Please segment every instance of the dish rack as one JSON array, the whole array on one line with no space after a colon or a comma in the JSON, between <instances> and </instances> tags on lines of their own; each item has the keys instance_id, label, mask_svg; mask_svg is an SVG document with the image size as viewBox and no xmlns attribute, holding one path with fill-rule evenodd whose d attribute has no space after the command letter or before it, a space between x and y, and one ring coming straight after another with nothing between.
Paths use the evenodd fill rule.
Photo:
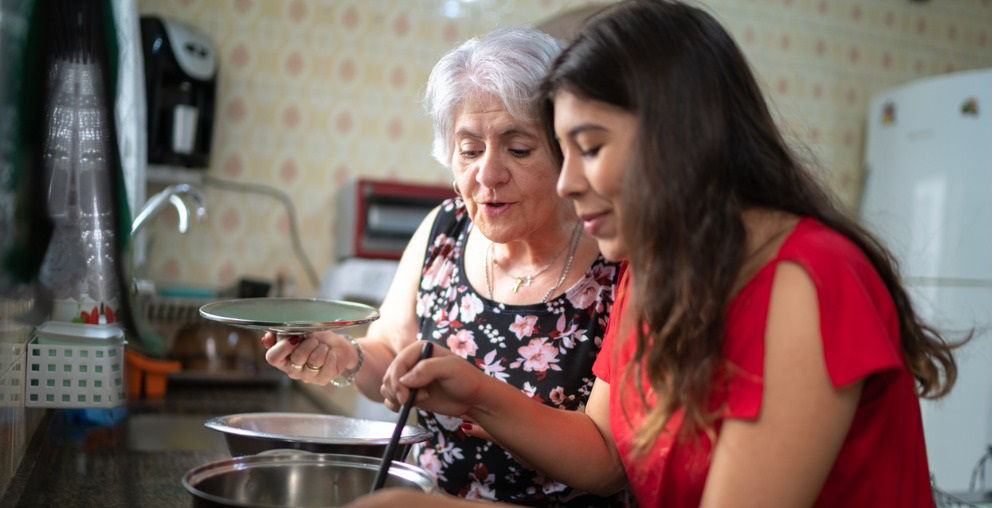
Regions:
<instances>
[{"instance_id":1,"label":"dish rack","mask_svg":"<svg viewBox=\"0 0 998 508\"><path fill-rule=\"evenodd\" d=\"M209 298L182 296L166 296L147 292L136 297L136 311L144 323L162 337L167 359L182 361L181 370L167 373L167 377L171 382L192 383L231 383L274 384L287 378L284 374L266 363L263 350L255 333L205 319L198 313L201 307L216 300ZM202 351L196 348L193 352L188 347L210 335L215 337L213 349L205 347ZM232 343L253 344L246 349L259 349L250 353L242 349L240 354L227 349ZM218 356L200 356L201 352ZM225 356L229 354L240 356Z\"/></svg>"},{"instance_id":2,"label":"dish rack","mask_svg":"<svg viewBox=\"0 0 998 508\"><path fill-rule=\"evenodd\" d=\"M202 305L209 303L214 300L208 298L168 297L152 294L140 294L136 299L136 308L141 318L163 338L167 351L172 345L173 340L180 328L190 324L201 322L204 319L200 317L199 310Z\"/></svg>"}]
</instances>

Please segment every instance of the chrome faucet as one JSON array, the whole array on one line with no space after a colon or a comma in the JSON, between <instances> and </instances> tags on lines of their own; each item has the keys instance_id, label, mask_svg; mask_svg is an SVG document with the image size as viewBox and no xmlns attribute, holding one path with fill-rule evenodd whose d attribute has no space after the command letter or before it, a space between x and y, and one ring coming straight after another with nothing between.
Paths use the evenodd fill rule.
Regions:
<instances>
[{"instance_id":1,"label":"chrome faucet","mask_svg":"<svg viewBox=\"0 0 998 508\"><path fill-rule=\"evenodd\" d=\"M203 196L199 190L187 183L180 183L168 187L148 199L142 209L136 216L132 224L131 231L132 235L136 234L147 221L168 203L173 205L178 213L178 231L183 234L187 232L189 225L189 211L187 205L180 196L187 194L195 204L195 216L200 223L206 215Z\"/></svg>"}]
</instances>

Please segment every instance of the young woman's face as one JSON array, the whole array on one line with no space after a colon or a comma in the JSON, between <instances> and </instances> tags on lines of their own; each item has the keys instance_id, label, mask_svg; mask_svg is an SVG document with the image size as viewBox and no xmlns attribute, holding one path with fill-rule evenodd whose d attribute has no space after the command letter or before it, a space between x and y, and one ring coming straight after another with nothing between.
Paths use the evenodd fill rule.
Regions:
<instances>
[{"instance_id":1,"label":"young woman's face","mask_svg":"<svg viewBox=\"0 0 998 508\"><path fill-rule=\"evenodd\" d=\"M554 99L554 123L555 133L564 155L564 160L557 187L558 194L573 201L576 213L583 222L585 230L595 238L604 257L611 260L625 260L628 253L621 234L620 214L622 210L621 193L625 172L628 167L639 121L635 115L609 104L574 95L565 91L558 91Z\"/></svg>"}]
</instances>

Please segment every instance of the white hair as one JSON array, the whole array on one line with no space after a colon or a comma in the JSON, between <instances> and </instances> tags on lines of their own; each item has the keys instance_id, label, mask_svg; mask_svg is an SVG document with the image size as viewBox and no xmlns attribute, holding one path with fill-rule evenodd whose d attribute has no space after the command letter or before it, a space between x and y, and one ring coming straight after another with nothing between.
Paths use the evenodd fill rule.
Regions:
<instances>
[{"instance_id":1,"label":"white hair","mask_svg":"<svg viewBox=\"0 0 998 508\"><path fill-rule=\"evenodd\" d=\"M542 32L528 27L514 27L495 30L479 38L472 38L443 56L434 67L429 76L423 105L431 118L434 132L432 155L443 165L449 167L454 143L453 129L456 111L466 97L474 93L484 92L499 97L509 113L519 120L537 124L539 118L541 98L538 93L538 87L545 76L551 63L561 51L561 42Z\"/></svg>"}]
</instances>

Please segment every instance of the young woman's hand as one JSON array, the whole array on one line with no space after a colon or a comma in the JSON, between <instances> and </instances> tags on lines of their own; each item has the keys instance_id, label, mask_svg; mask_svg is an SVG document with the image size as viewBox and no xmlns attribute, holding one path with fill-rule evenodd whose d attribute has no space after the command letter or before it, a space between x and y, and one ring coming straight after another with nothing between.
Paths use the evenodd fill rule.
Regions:
<instances>
[{"instance_id":1,"label":"young woman's hand","mask_svg":"<svg viewBox=\"0 0 998 508\"><path fill-rule=\"evenodd\" d=\"M457 417L464 417L476 404L483 389L493 382L500 382L491 378L466 360L441 347L434 345L431 357L418 362L422 341L409 345L400 351L388 368L382 382L381 393L385 400L385 406L394 411L398 411L408 398L411 389L418 389L415 405L425 410Z\"/></svg>"}]
</instances>

